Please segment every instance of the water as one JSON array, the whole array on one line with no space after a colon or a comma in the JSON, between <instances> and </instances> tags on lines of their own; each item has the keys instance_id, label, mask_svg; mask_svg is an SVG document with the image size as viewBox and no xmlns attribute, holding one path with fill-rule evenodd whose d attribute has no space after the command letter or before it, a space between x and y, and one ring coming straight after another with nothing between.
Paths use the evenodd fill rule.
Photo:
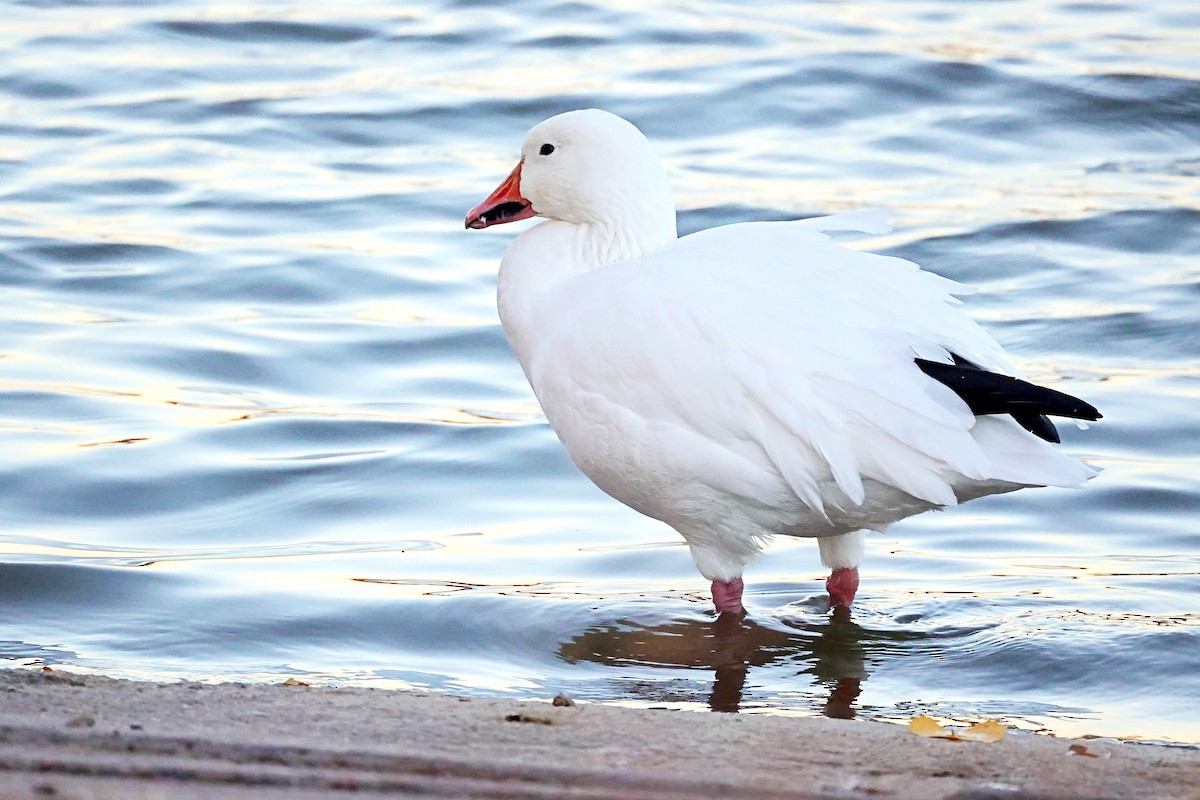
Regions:
<instances>
[{"instance_id":1,"label":"water","mask_svg":"<svg viewBox=\"0 0 1200 800\"><path fill-rule=\"evenodd\" d=\"M51 663L139 678L312 680L533 697L564 690L589 701L903 720L920 710L953 719L1000 718L1022 729L1200 743L1200 332L1200 10L1181 2L752 4L518 3L396 4L9 3L0 26L0 486L0 659L10 665ZM1065 425L1063 446L1106 469L1083 491L1025 491L910 520L872 540L854 620L828 620L815 545L780 541L748 572L750 621L713 624L705 586L674 533L610 501L573 469L543 421L496 323L494 268L516 226L464 233L462 216L508 173L524 130L552 113L595 104L632 118L657 144L675 181L682 229L884 206L894 214L897 234L854 243L907 257L980 289L969 305L1030 374L1099 405L1107 419L1084 433Z\"/></svg>"}]
</instances>

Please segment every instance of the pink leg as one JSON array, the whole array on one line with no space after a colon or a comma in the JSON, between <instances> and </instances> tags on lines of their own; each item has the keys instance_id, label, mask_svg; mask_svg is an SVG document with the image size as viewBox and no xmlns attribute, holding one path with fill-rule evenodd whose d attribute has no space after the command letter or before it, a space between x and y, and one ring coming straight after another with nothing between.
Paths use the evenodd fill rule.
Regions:
<instances>
[{"instance_id":1,"label":"pink leg","mask_svg":"<svg viewBox=\"0 0 1200 800\"><path fill-rule=\"evenodd\" d=\"M826 587L830 597L830 608L848 608L852 605L859 583L859 574L857 568L843 568L834 569L827 581Z\"/></svg>"},{"instance_id":2,"label":"pink leg","mask_svg":"<svg viewBox=\"0 0 1200 800\"><path fill-rule=\"evenodd\" d=\"M728 581L721 581L713 580L712 585L712 594L715 608L719 614L733 613L738 614L743 611L742 598L744 586L742 578L738 577Z\"/></svg>"}]
</instances>

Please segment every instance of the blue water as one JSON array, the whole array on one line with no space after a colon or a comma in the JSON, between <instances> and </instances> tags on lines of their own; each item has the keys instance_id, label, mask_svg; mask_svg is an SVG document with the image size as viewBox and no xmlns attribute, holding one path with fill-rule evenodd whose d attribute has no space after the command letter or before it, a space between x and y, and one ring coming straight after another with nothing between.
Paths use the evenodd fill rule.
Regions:
<instances>
[{"instance_id":1,"label":"blue water","mask_svg":"<svg viewBox=\"0 0 1200 800\"><path fill-rule=\"evenodd\" d=\"M1200 10L1188 2L903 2L736 4L347 2L334 5L10 2L0 25L0 660L11 666L51 663L128 677L313 681L542 698L563 689L582 699L640 705L903 720L920 711L951 719L999 718L1022 729L1200 743ZM543 420L499 329L493 305L496 262L518 225L466 233L462 217L511 169L523 131L553 112L601 106L635 120L658 146L674 179L683 231L740 220L794 218L875 205L892 211L896 234L848 242L905 257L980 289L968 306L1033 377L1099 405L1107 418L1086 432L1063 426L1064 447L1106 470L1084 490L1028 490L909 520L872 539L853 621L828 619L814 544L780 541L747 573L749 620L713 624L705 585L673 532L610 501L574 470Z\"/></svg>"}]
</instances>

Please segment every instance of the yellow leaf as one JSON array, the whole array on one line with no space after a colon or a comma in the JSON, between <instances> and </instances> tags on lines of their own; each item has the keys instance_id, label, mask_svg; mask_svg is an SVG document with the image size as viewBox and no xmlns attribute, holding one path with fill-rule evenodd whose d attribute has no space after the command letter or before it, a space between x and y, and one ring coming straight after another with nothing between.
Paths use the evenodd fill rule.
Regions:
<instances>
[{"instance_id":1,"label":"yellow leaf","mask_svg":"<svg viewBox=\"0 0 1200 800\"><path fill-rule=\"evenodd\" d=\"M1005 735L1007 730L1006 726L994 720L989 720L974 725L958 734L958 738L968 741L993 742L1001 740Z\"/></svg>"},{"instance_id":2,"label":"yellow leaf","mask_svg":"<svg viewBox=\"0 0 1200 800\"><path fill-rule=\"evenodd\" d=\"M953 734L934 720L927 716L921 715L910 720L909 725L910 732L919 736L931 738L952 738Z\"/></svg>"},{"instance_id":3,"label":"yellow leaf","mask_svg":"<svg viewBox=\"0 0 1200 800\"><path fill-rule=\"evenodd\" d=\"M281 685L288 686L309 686L309 684L304 682L300 681L293 677L289 677L288 679L284 681Z\"/></svg>"}]
</instances>

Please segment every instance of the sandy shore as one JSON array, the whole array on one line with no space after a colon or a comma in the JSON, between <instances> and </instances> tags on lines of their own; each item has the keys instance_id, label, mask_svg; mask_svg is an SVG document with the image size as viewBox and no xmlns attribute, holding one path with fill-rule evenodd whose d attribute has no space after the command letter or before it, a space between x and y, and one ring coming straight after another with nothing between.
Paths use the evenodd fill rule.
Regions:
<instances>
[{"instance_id":1,"label":"sandy shore","mask_svg":"<svg viewBox=\"0 0 1200 800\"><path fill-rule=\"evenodd\" d=\"M443 798L583 798L588 800L838 798L936 799L1117 798L1200 800L1200 750L1010 735L997 744L947 742L916 737L900 726L879 723L626 709L592 704L561 708L545 703L460 698L380 690L250 684L140 683L54 671L0 670L0 798L343 798L350 795ZM1082 744L1093 757L1071 753L1071 744Z\"/></svg>"}]
</instances>

